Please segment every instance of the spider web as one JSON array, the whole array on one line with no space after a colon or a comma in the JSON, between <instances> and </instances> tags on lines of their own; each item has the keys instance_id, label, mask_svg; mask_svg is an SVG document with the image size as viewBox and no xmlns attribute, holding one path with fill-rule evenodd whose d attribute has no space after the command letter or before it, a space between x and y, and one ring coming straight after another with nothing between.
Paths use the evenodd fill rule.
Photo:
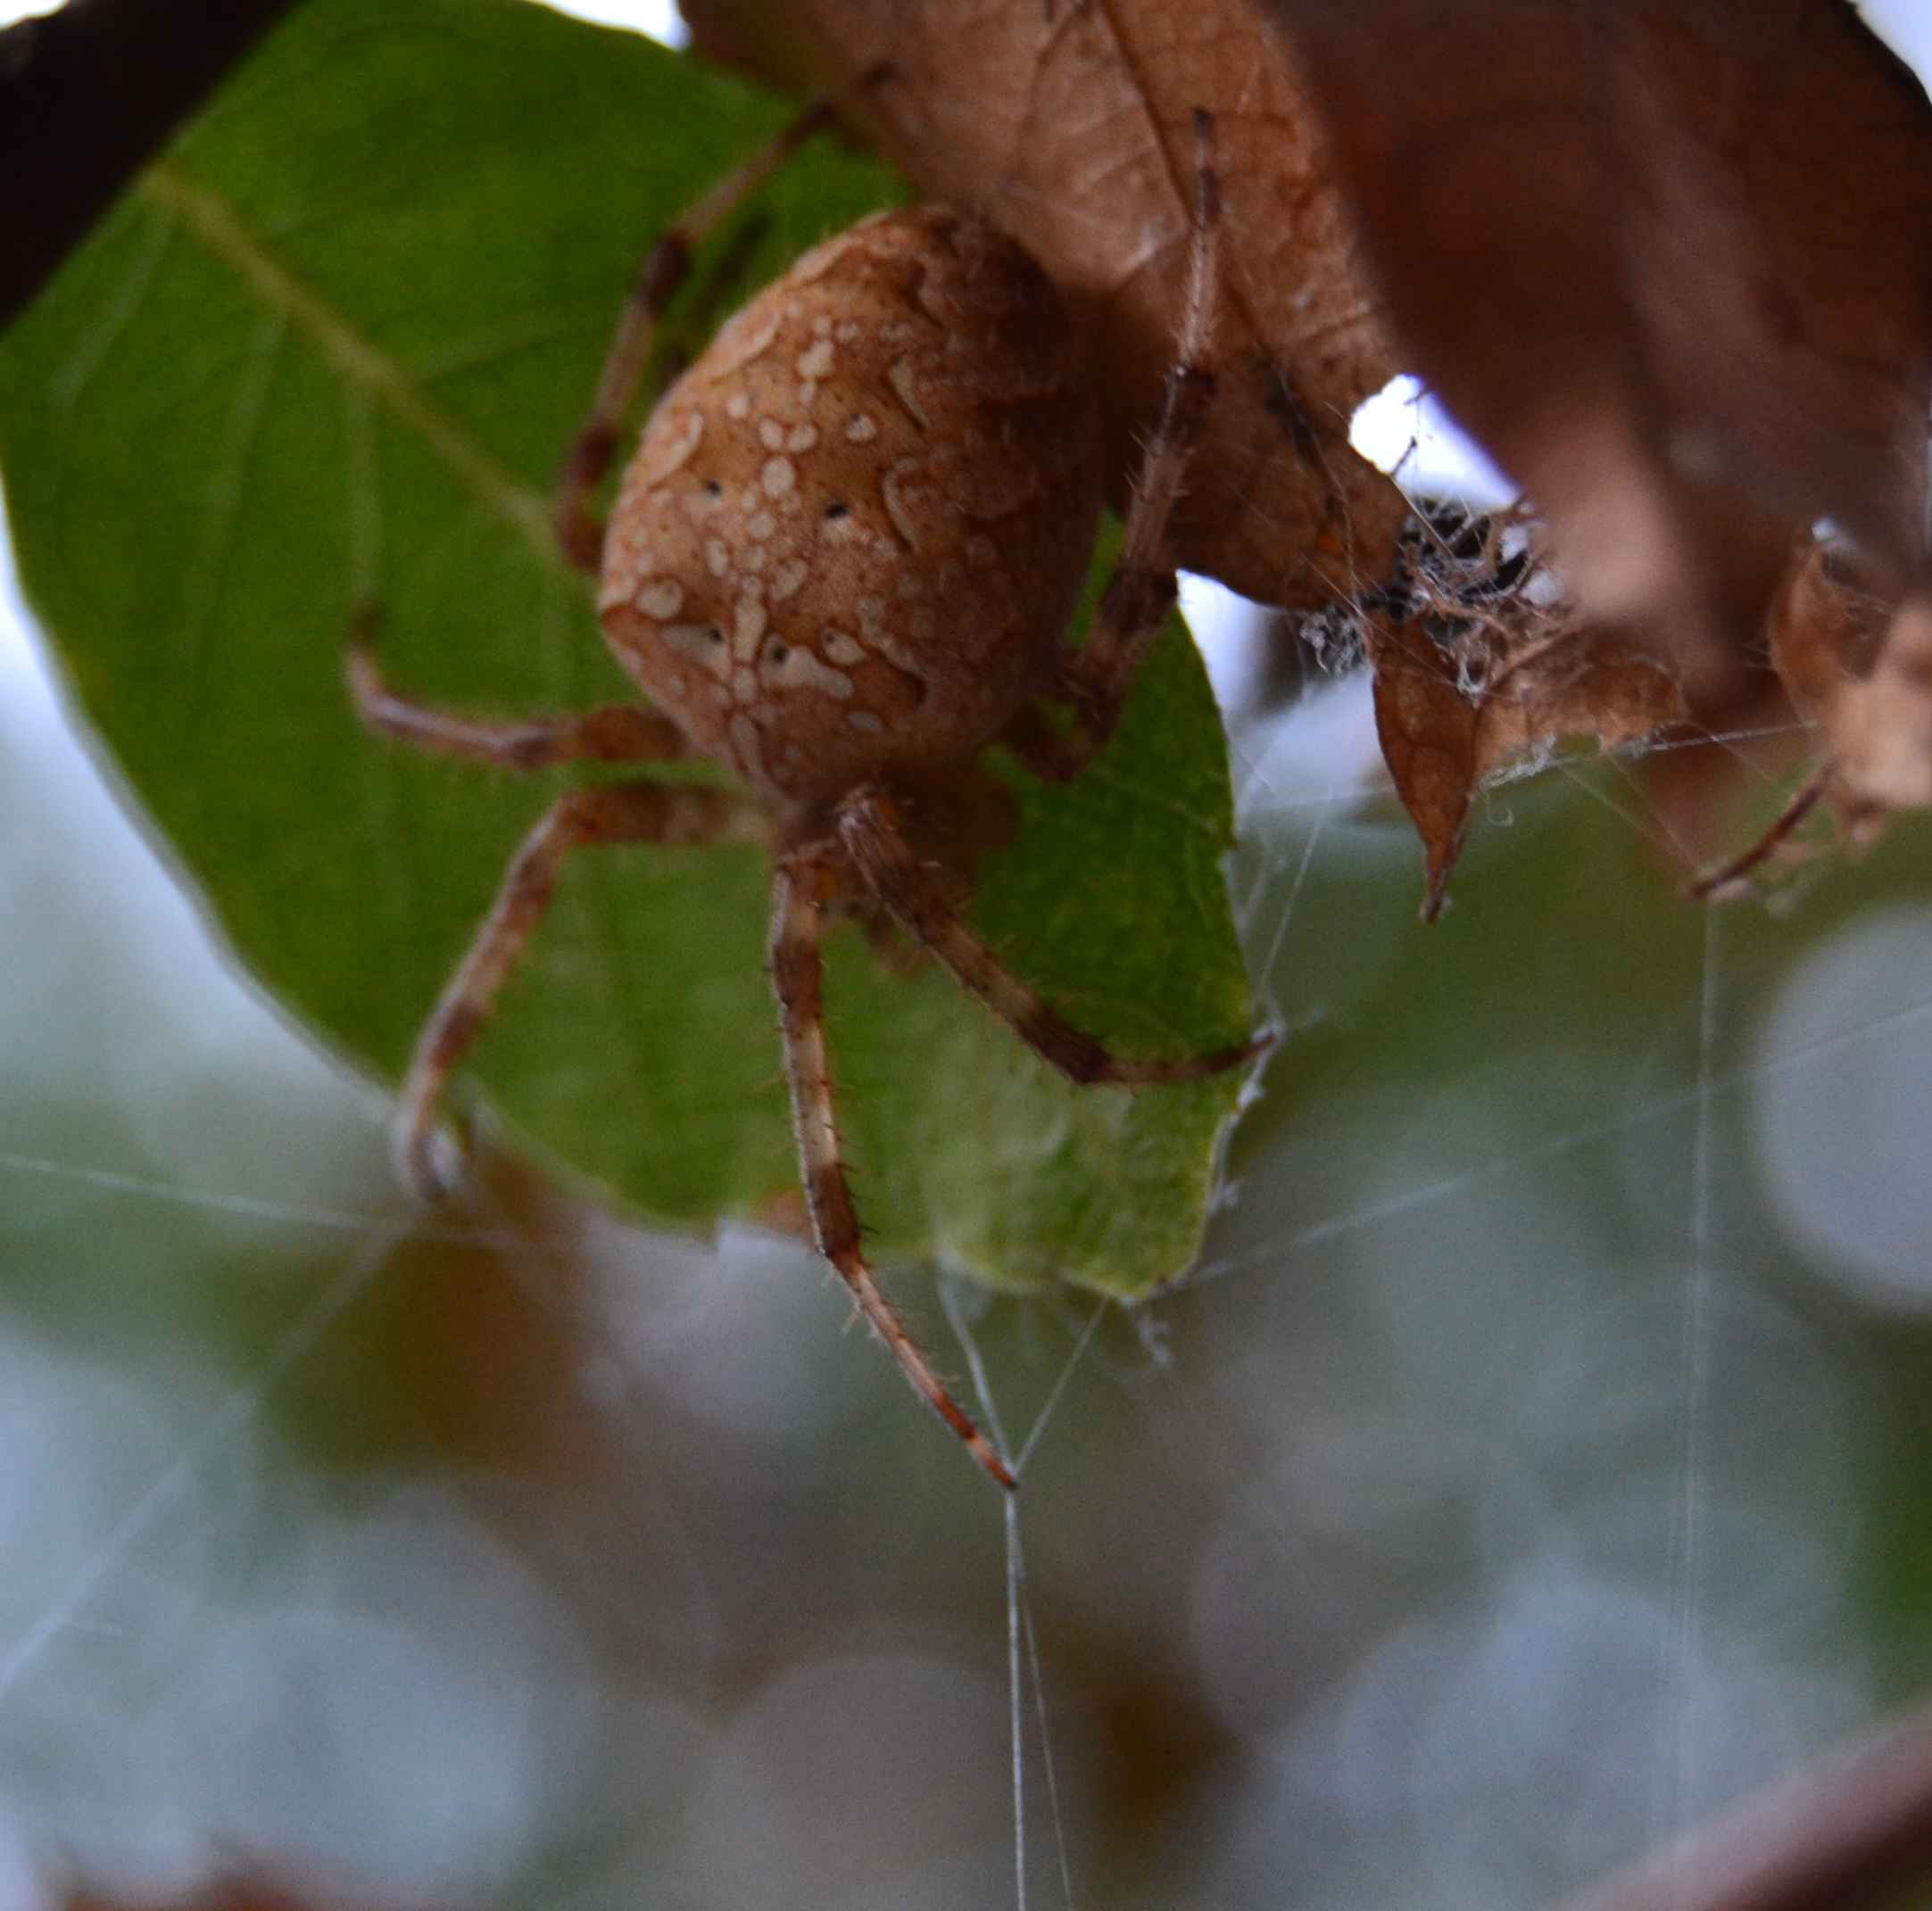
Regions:
<instances>
[{"instance_id":1,"label":"spider web","mask_svg":"<svg viewBox=\"0 0 1932 1911\"><path fill-rule=\"evenodd\" d=\"M130 1766L102 1716L145 1719L147 1816L121 1820L118 1859L142 1885L206 1862L187 1826L386 1885L502 1890L543 1843L543 1814L501 1801L554 1786L607 1828L594 1875L682 1875L699 1901L764 1902L785 1866L720 1859L755 1825L832 1897L982 1902L997 1816L1020 1903L1162 1902L1190 1879L1209 1902L1277 1903L1283 1867L1301 1867L1309 1904L1389 1902L1399 1874L1538 1904L1804 1756L1879 1706L1888 1688L1875 1619L1853 1627L1886 1477L1916 1450L1888 1399L1902 1369L1867 1301L1922 1308L1909 1255L1932 1236L1900 1150L1932 1015L1916 950L1925 904L1906 850L1817 872L1788 913L1695 914L1658 899L1656 753L1557 765L1493 798L1444 926L1416 927L1414 848L1385 798L1363 793L1360 688L1342 680L1236 733L1244 843L1232 874L1248 948L1289 1040L1240 1145L1198 1282L1141 1323L940 1294L989 1423L1017 1437L1029 1491L999 1512L905 1404L861 1336L827 1348L827 1296L793 1249L735 1237L717 1251L651 1244L512 1187L477 1221L419 1229L386 1194L379 1106L312 1061L251 1000L210 1008L197 923L129 848L119 922L75 889L78 778L55 770L23 674L8 714L10 895L46 941L12 976L18 1095L1 1149L20 1300L11 1341L10 1556L31 1547L0 1638L0 1751L16 1836L103 1850L76 1798ZM357 1322L457 1301L570 1343L562 1411L612 1446L575 1508L513 1493L457 1452L319 1466L302 1421L373 1388ZM324 1666L339 1689L297 1717L365 1750L371 1783L240 1786L227 1816L159 1779L152 1746L203 1717L284 1714ZM487 1759L434 1751L454 1829L439 1844L369 1820L377 1779L421 1798L423 1737L383 1755L375 1664ZM840 1834L770 1787L814 1746L860 1753L868 1732L889 1732L899 1784ZM1097 1701L1135 1673L1139 1730L1162 1743L1160 1705L1193 1703L1217 1750L1175 1778L1107 1770ZM1834 1122L1875 1152L1862 1241L1777 1166L1808 1110L1832 1162ZM433 1640L414 1603L466 1580L477 1642L545 1702L520 1726ZM1123 1608L1154 1666L1099 1674L1067 1605ZM1121 1872L1107 1792L1149 1785L1171 1849ZM853 1562L907 1559L850 1640L850 1580L808 1565L842 1519ZM588 1689L624 1692L644 1779L601 1780ZM161 1332L128 1292L189 1262L213 1284ZM789 1601L779 1675L726 1676ZM518 1377L483 1342L457 1380L498 1400ZM73 1052L104 989L129 1013ZM894 1630L939 1613L953 1642L896 1644ZM1634 910L1659 946L1596 947ZM327 1614L327 1650L298 1623L306 1603ZM458 1262L425 1293L417 1256ZM991 1791L989 1733L1009 1748Z\"/></svg>"},{"instance_id":2,"label":"spider web","mask_svg":"<svg viewBox=\"0 0 1932 1911\"><path fill-rule=\"evenodd\" d=\"M712 1249L643 1240L510 1179L474 1221L424 1226L389 1196L381 1109L215 971L197 922L47 726L44 689L19 667L0 711L0 868L21 943L0 998L15 1090L0 1119L0 1228L9 1274L0 1355L8 1588L0 1596L0 1893L12 1838L34 1866L67 1849L141 1898L257 1853L328 1889L538 1902L734 1904L1540 1905L1810 1755L1923 1673L1912 1626L1932 1590L1899 1537L1921 1522L1926 1435L1910 1413L1932 1236L1920 1164L1932 1022L1913 826L1862 870L1822 864L1771 909L1695 914L1667 898L1678 814L1656 794L1665 749L1556 763L1490 797L1444 924L1421 929L1414 838L1371 780L1362 684L1322 682L1285 717L1251 707L1234 730L1243 842L1231 873L1245 942L1284 1039L1192 1287L1140 1317L1011 1305L941 1282L938 1300L987 1421L1021 1460L1028 1491L999 1502L915 1413L863 1335L832 1342L836 1305L800 1252L744 1235ZM1727 735L1775 809L1779 773Z\"/></svg>"}]
</instances>

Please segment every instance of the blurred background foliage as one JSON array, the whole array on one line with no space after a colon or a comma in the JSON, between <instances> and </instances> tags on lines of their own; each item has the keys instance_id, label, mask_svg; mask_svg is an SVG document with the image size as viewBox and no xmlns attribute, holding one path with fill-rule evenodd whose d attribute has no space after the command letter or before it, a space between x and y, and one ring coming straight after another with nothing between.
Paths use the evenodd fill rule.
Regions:
<instances>
[{"instance_id":1,"label":"blurred background foliage","mask_svg":"<svg viewBox=\"0 0 1932 1911\"><path fill-rule=\"evenodd\" d=\"M1921 1690L1932 1671L1932 1194L1921 1156L1932 1119L1927 831L1903 826L1862 864L1820 859L1768 898L1704 914L1677 899L1663 757L1555 766L1494 794L1439 926L1418 925L1419 852L1373 780L1362 686L1321 676L1284 708L1248 633L1221 639L1241 831L1230 877L1250 963L1289 1034L1241 1129L1197 1280L1134 1317L895 1281L947 1368L966 1377L949 1302L1015 1445L1044 1413L1016 1518L1031 1629L1019 1707L1031 1901L1058 1903L1057 1823L1078 1904L1318 1908L1542 1905ZM995 1495L915 1405L798 1245L740 1229L709 1245L631 1231L498 1159L481 1214L421 1221L391 1189L381 1096L328 1061L228 965L99 764L74 750L36 664L9 649L0 704L0 1904L153 1903L225 1874L334 1905L985 1907L1014 1896L1008 1550ZM1699 814L1737 840L1770 813L1795 757L1739 768L1725 747Z\"/></svg>"}]
</instances>

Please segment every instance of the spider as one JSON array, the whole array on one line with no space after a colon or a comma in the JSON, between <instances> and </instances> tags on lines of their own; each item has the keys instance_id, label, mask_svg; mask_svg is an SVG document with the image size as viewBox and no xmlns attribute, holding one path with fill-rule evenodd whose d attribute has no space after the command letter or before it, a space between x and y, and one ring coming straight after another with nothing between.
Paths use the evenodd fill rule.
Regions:
<instances>
[{"instance_id":1,"label":"spider","mask_svg":"<svg viewBox=\"0 0 1932 1911\"><path fill-rule=\"evenodd\" d=\"M1130 509L1122 553L1084 645L1064 639L1097 531L1103 487L1099 406L1073 327L1050 281L1018 244L983 219L934 204L875 214L811 251L730 319L654 408L603 527L590 509L643 371L655 327L700 241L828 114L820 102L690 209L653 245L617 329L592 408L560 476L554 518L566 556L600 576L599 617L621 665L653 703L510 724L481 721L412 703L384 684L364 629L349 648L351 696L368 726L428 750L525 772L574 760L646 763L701 754L735 774L743 792L637 779L567 790L514 853L495 902L420 1032L394 1118L398 1171L426 1199L450 1192L435 1144L438 1100L550 900L562 860L591 845L757 841L775 852L769 951L803 1191L816 1242L913 1385L1003 1488L1017 1485L1009 1465L948 1392L873 1279L842 1156L824 1021L820 944L828 914L907 931L1024 1041L1074 1082L1127 1088L1182 1081L1248 1063L1271 1038L1180 1059L1122 1059L1061 1016L972 932L957 910L965 882L934 817L994 740L1046 779L1074 777L1111 734L1132 681L1176 594L1164 531L1214 384L1206 367L1219 199L1208 115L1196 114L1197 186L1180 347Z\"/></svg>"}]
</instances>

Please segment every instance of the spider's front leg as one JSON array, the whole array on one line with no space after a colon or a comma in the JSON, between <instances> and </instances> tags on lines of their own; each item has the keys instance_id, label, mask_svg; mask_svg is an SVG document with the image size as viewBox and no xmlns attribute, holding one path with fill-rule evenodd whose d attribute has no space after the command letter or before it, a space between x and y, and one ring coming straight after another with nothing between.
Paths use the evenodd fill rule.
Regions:
<instances>
[{"instance_id":1,"label":"spider's front leg","mask_svg":"<svg viewBox=\"0 0 1932 1911\"><path fill-rule=\"evenodd\" d=\"M423 1028L404 1080L395 1119L394 1141L399 1173L424 1199L437 1200L451 1193L450 1179L437 1166L435 1146L437 1106L446 1082L484 1026L497 994L551 900L560 864L571 851L586 847L633 843L690 845L727 840L766 842L769 823L761 807L733 792L702 788L664 785L641 781L571 790L558 798L525 840L511 860L497 898Z\"/></svg>"},{"instance_id":2,"label":"spider's front leg","mask_svg":"<svg viewBox=\"0 0 1932 1911\"><path fill-rule=\"evenodd\" d=\"M595 574L601 565L604 527L590 510L590 500L609 468L648 362L657 324L685 277L694 249L804 141L833 118L833 103L821 99L808 105L758 152L707 191L657 237L647 254L617 325L588 415L574 439L560 469L552 509L553 524L565 557L580 568Z\"/></svg>"},{"instance_id":3,"label":"spider's front leg","mask_svg":"<svg viewBox=\"0 0 1932 1911\"><path fill-rule=\"evenodd\" d=\"M966 1445L983 1468L1002 1486L1012 1491L1019 1483L998 1450L956 1402L880 1290L863 1255L859 1226L839 1141L824 1014L821 943L825 907L845 886L846 875L835 851L823 846L794 852L780 859L775 877L769 959L772 981L779 1009L795 1137L803 1187L817 1249L848 1284L858 1306L914 1387Z\"/></svg>"},{"instance_id":4,"label":"spider's front leg","mask_svg":"<svg viewBox=\"0 0 1932 1911\"><path fill-rule=\"evenodd\" d=\"M1212 115L1195 111L1196 186L1188 276L1175 360L1166 375L1160 409L1134 486L1119 556L1084 644L1061 656L1057 694L1073 706L1075 720L1070 730L1057 726L1035 707L1024 708L1001 738L1031 770L1050 781L1066 781L1078 774L1111 737L1137 674L1176 599L1177 586L1168 528L1215 390L1210 364L1221 194L1215 162Z\"/></svg>"}]
</instances>

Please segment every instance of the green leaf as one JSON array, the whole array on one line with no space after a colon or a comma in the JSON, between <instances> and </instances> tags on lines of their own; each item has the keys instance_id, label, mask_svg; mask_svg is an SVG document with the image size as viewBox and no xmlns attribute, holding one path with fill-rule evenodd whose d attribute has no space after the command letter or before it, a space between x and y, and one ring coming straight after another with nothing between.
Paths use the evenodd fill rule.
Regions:
<instances>
[{"instance_id":1,"label":"green leaf","mask_svg":"<svg viewBox=\"0 0 1932 1911\"><path fill-rule=\"evenodd\" d=\"M616 312L651 235L779 124L788 109L633 37L579 26L519 0L309 0L127 199L0 346L0 443L23 576L78 699L247 967L338 1050L392 1080L527 825L562 785L426 759L361 729L342 690L344 636L359 600L385 603L384 661L394 682L427 700L508 714L585 707L626 694L580 579L561 564L546 529L549 479L585 409ZM768 871L751 851L617 849L576 856L468 1071L513 1130L651 1218L688 1226L769 1212L796 1184L763 949ZM927 1256L1007 1287L1065 1280L1128 1298L1182 1270L1195 1251L1236 1080L1128 1094L1064 1085L941 974L890 975L849 928L829 948L832 1038L858 1195L881 1256ZM1005 766L1021 798L1024 831L982 873L976 924L1069 1014L1128 1051L1177 1054L1239 1038L1251 1013L1222 878L1231 825L1223 743L1198 661L1178 627L1163 640L1114 748L1073 787L1049 792ZM771 225L728 305L803 247L898 193L879 170L819 140L757 197ZM710 253L670 329L693 345Z\"/></svg>"}]
</instances>

